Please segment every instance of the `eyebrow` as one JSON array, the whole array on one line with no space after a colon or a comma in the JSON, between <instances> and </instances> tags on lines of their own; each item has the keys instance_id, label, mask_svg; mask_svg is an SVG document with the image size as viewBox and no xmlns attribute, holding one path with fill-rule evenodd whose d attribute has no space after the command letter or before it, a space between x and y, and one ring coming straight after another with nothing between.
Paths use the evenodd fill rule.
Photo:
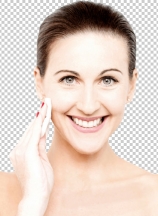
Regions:
<instances>
[{"instance_id":1,"label":"eyebrow","mask_svg":"<svg viewBox=\"0 0 158 216\"><path fill-rule=\"evenodd\" d=\"M59 70L61 71L57 71L54 75L56 75L62 72L68 72L74 74L79 77L80 77L79 73L75 71L69 70ZM121 71L115 68L112 68L104 70L97 76L100 76L107 72L112 71L114 71L122 73Z\"/></svg>"}]
</instances>

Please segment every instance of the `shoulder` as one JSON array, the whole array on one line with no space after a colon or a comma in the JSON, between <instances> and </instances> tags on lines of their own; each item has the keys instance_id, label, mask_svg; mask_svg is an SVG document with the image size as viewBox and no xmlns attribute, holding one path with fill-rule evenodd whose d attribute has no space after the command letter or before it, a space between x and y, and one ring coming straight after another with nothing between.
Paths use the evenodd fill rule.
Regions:
<instances>
[{"instance_id":1,"label":"shoulder","mask_svg":"<svg viewBox=\"0 0 158 216\"><path fill-rule=\"evenodd\" d=\"M126 161L122 160L123 166L122 165L123 169L122 168L125 178L126 179L130 181L128 182L132 182L132 183L135 187L137 185L139 189L142 189L143 194L150 198L151 197L156 197L154 198L158 200L158 174L154 174L149 172L150 171L145 170L140 167ZM158 201L157 202L158 204Z\"/></svg>"},{"instance_id":2,"label":"shoulder","mask_svg":"<svg viewBox=\"0 0 158 216\"><path fill-rule=\"evenodd\" d=\"M135 191L137 195L137 197L139 197L141 209L145 210L144 214L146 215L146 212L148 216L152 215L154 216L158 215L158 174L153 174L149 172L145 171L144 170L144 174L142 171L142 175L139 175L136 179L135 177L133 182L134 182L133 186L135 187L131 187L133 191Z\"/></svg>"},{"instance_id":3,"label":"shoulder","mask_svg":"<svg viewBox=\"0 0 158 216\"><path fill-rule=\"evenodd\" d=\"M146 172L143 176L142 174L142 183L145 188L149 190L148 191L154 192L158 194L158 174L155 174L147 172L147 174Z\"/></svg>"},{"instance_id":4,"label":"shoulder","mask_svg":"<svg viewBox=\"0 0 158 216\"><path fill-rule=\"evenodd\" d=\"M154 174L150 173L144 176L145 185L146 184L149 191L151 191L152 196L154 196L158 198L158 174Z\"/></svg>"},{"instance_id":5,"label":"shoulder","mask_svg":"<svg viewBox=\"0 0 158 216\"><path fill-rule=\"evenodd\" d=\"M150 208L150 214L153 215L158 215L158 174L154 174L150 173L151 174L144 175L144 178L142 186L143 186L144 192L144 197L146 197L146 203L148 207L149 210Z\"/></svg>"},{"instance_id":6,"label":"shoulder","mask_svg":"<svg viewBox=\"0 0 158 216\"><path fill-rule=\"evenodd\" d=\"M138 174L136 175L134 175L134 177L130 179L130 182L132 182L131 187L130 187L135 194L136 192L136 197L139 198L141 208L146 210L144 211L149 215L154 215L154 216L158 215L158 174L154 174L142 169L138 170Z\"/></svg>"},{"instance_id":7,"label":"shoulder","mask_svg":"<svg viewBox=\"0 0 158 216\"><path fill-rule=\"evenodd\" d=\"M142 188L146 193L154 195L158 197L158 174L154 174L146 170L142 169L142 168L132 164L130 164L132 168L130 169L128 170L130 170L132 175L133 175L133 179L138 180L138 182L142 187Z\"/></svg>"},{"instance_id":8,"label":"shoulder","mask_svg":"<svg viewBox=\"0 0 158 216\"><path fill-rule=\"evenodd\" d=\"M9 216L12 211L12 216L13 214L14 209L16 213L16 207L21 199L22 195L19 183L15 174L16 173L8 173L0 171L0 215L7 215ZM9 205L9 210L8 208Z\"/></svg>"}]
</instances>

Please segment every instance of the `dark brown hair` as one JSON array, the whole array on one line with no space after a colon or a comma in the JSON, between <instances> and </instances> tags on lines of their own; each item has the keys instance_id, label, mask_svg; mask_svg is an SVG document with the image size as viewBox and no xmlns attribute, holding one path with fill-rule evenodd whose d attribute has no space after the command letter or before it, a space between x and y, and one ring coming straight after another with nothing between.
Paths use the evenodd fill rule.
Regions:
<instances>
[{"instance_id":1,"label":"dark brown hair","mask_svg":"<svg viewBox=\"0 0 158 216\"><path fill-rule=\"evenodd\" d=\"M96 3L87 1L78 1L73 3L66 5L58 9L46 18L43 22L40 27L37 43L37 66L40 70L40 74L42 78L44 78L48 60L49 54L51 47L58 39L80 32L85 32L90 30L93 31L109 32L115 35L118 35L124 38L127 42L128 46L129 68L129 78L131 79L133 76L133 70L135 69L136 55L136 37L133 31L131 26L127 20L120 12L116 11L111 7L100 3Z\"/></svg>"}]
</instances>

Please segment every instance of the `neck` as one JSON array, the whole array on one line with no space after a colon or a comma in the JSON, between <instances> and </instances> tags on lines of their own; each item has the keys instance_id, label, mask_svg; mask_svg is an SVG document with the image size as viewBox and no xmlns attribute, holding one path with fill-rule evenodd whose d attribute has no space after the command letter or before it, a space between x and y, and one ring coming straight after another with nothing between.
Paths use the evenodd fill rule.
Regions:
<instances>
[{"instance_id":1,"label":"neck","mask_svg":"<svg viewBox=\"0 0 158 216\"><path fill-rule=\"evenodd\" d=\"M72 190L79 191L84 189L82 188L90 189L104 184L111 181L111 179L115 177L117 173L117 165L119 158L113 151L108 142L104 144L104 145L98 152L88 155L79 153L69 144L64 141L62 142L54 135L51 146L47 154L50 163L53 169L54 175L54 185L57 188Z\"/></svg>"}]
</instances>

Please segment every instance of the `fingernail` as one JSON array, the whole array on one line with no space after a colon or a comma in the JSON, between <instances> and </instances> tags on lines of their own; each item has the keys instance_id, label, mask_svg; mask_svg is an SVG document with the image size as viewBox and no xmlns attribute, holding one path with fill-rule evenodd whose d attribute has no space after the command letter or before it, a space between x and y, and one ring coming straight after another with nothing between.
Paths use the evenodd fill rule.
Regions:
<instances>
[{"instance_id":1,"label":"fingernail","mask_svg":"<svg viewBox=\"0 0 158 216\"><path fill-rule=\"evenodd\" d=\"M42 108L44 104L44 103L43 101L41 107Z\"/></svg>"},{"instance_id":2,"label":"fingernail","mask_svg":"<svg viewBox=\"0 0 158 216\"><path fill-rule=\"evenodd\" d=\"M39 113L38 111L36 114L36 117L38 117Z\"/></svg>"}]
</instances>

